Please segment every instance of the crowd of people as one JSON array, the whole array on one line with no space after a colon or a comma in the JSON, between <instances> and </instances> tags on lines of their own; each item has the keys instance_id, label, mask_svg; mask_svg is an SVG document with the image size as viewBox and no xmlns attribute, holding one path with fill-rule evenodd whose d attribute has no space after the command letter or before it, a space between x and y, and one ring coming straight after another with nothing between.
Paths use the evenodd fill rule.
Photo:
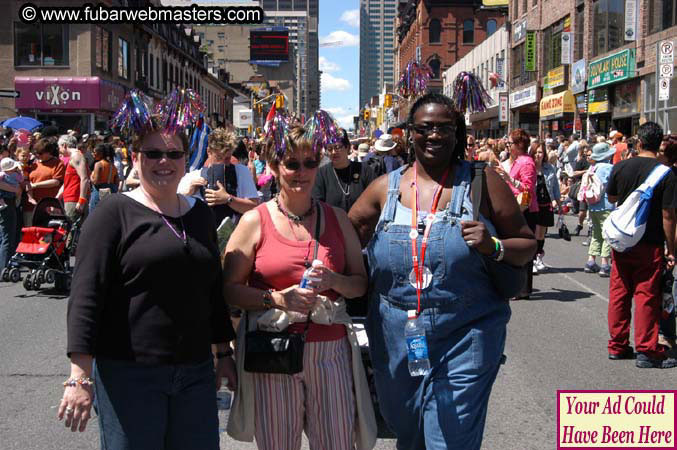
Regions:
<instances>
[{"instance_id":1,"label":"crowd of people","mask_svg":"<svg viewBox=\"0 0 677 450\"><path fill-rule=\"evenodd\" d=\"M59 136L51 126L34 133L18 129L6 134L0 166L0 268L5 266L35 205L43 198L60 198L70 220L83 222L68 310L68 352L71 368L58 414L72 431L84 430L96 405L102 449L191 448L217 449L219 438L215 394L224 377L235 394L227 431L235 439L255 442L260 449L298 449L304 430L313 449L369 449L376 443L376 420L347 301L357 298L368 307L367 330L380 412L398 439L398 449L480 449L490 392L502 361L510 309L489 262L524 270L526 282L512 300L529 300L534 276L545 271L545 239L557 216L570 212L578 216L577 235L589 222L590 236L584 271L610 278L608 357L613 360L635 358L637 367L669 368L677 365L665 352L675 342L674 309L666 320L662 302L663 267L673 268L677 174L671 172L654 190L645 234L639 244L623 253L613 251L602 235L602 226L612 210L638 187L656 165L677 163L677 137L665 135L656 123L646 122L631 139L614 130L607 136L536 138L517 128L501 139L478 139L466 133L464 117L446 95L426 94L413 103L406 122L373 139L350 139L344 129L327 145L317 146L302 124L289 124L283 147L273 139L238 138L233 129L217 128L209 133L205 166L186 173L190 149L184 131L166 127L153 115L149 127L131 132L127 140L108 132L80 135L73 130ZM301 372L268 373L246 369L251 333L258 329L304 336ZM412 311L426 334L430 372L416 378L406 369L410 351L403 331ZM471 192L476 166L481 168L487 193L475 198ZM217 232L226 221L235 227L223 252L219 247ZM628 342L633 300L635 307L635 348ZM600 198L585 197L592 185L602 186Z\"/></svg>"}]
</instances>

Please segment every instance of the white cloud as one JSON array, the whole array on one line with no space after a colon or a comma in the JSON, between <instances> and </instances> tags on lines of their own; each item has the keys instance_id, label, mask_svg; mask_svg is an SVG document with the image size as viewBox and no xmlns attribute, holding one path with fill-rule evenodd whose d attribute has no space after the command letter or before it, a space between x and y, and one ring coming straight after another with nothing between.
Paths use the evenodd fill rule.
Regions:
<instances>
[{"instance_id":1,"label":"white cloud","mask_svg":"<svg viewBox=\"0 0 677 450\"><path fill-rule=\"evenodd\" d=\"M324 110L328 112L334 116L336 118L337 116L346 115L348 114L348 110L346 108L340 107L331 107L327 108L321 108Z\"/></svg>"},{"instance_id":2,"label":"white cloud","mask_svg":"<svg viewBox=\"0 0 677 450\"><path fill-rule=\"evenodd\" d=\"M333 47L350 47L359 45L359 36L352 34L342 30L338 30L332 32L328 35L324 37L320 38L320 44L330 43L334 43Z\"/></svg>"},{"instance_id":3,"label":"white cloud","mask_svg":"<svg viewBox=\"0 0 677 450\"><path fill-rule=\"evenodd\" d=\"M325 57L321 56L319 58L319 69L323 72L336 72L341 70L340 66L337 64L328 60Z\"/></svg>"},{"instance_id":4,"label":"white cloud","mask_svg":"<svg viewBox=\"0 0 677 450\"><path fill-rule=\"evenodd\" d=\"M344 115L346 116L341 116L335 117L336 121L338 122L341 127L347 130L351 128L354 128L354 123L353 119L354 115Z\"/></svg>"},{"instance_id":5,"label":"white cloud","mask_svg":"<svg viewBox=\"0 0 677 450\"><path fill-rule=\"evenodd\" d=\"M321 87L322 91L347 91L352 88L351 83L347 80L339 77L335 77L328 73L322 73L321 78Z\"/></svg>"},{"instance_id":6,"label":"white cloud","mask_svg":"<svg viewBox=\"0 0 677 450\"><path fill-rule=\"evenodd\" d=\"M340 18L341 21L353 27L359 27L359 20L360 18L359 9L355 9L349 10L343 12Z\"/></svg>"}]
</instances>

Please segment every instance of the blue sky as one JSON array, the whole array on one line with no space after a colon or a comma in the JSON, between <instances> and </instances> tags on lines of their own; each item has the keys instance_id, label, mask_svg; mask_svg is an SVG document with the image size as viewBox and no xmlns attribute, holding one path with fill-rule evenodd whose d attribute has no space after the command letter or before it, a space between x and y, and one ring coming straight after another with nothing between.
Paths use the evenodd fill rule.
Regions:
<instances>
[{"instance_id":1,"label":"blue sky","mask_svg":"<svg viewBox=\"0 0 677 450\"><path fill-rule=\"evenodd\" d=\"M320 44L329 42L338 43L331 46L319 47L320 68L322 72L321 87L321 108L330 112L343 127L349 128L353 126L352 117L358 114L359 90L359 0L346 0L342 1L328 0L319 0L319 26Z\"/></svg>"}]
</instances>

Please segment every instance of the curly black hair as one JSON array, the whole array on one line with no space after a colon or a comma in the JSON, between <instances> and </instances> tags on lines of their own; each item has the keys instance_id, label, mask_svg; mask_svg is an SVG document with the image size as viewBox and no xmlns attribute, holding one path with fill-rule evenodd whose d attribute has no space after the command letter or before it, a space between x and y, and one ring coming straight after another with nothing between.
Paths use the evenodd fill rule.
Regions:
<instances>
[{"instance_id":1,"label":"curly black hair","mask_svg":"<svg viewBox=\"0 0 677 450\"><path fill-rule=\"evenodd\" d=\"M408 125L408 132L409 134L414 123L414 116L417 110L425 105L432 104L443 105L455 122L456 128L456 144L452 154L451 162L453 163L465 158L466 146L466 128L464 115L455 109L452 99L445 95L438 93L428 93L417 99L410 109L406 124ZM414 159L413 143L411 143L409 151L409 157L411 163Z\"/></svg>"}]
</instances>

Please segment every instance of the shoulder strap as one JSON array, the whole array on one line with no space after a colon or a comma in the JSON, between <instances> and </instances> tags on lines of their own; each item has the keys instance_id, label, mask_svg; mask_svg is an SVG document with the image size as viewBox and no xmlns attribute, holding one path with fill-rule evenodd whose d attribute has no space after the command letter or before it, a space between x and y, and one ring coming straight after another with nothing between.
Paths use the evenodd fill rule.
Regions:
<instances>
[{"instance_id":1,"label":"shoulder strap","mask_svg":"<svg viewBox=\"0 0 677 450\"><path fill-rule=\"evenodd\" d=\"M645 191L649 189L653 190L671 170L670 167L666 166L662 164L658 164L652 171L647 178L638 189Z\"/></svg>"},{"instance_id":2,"label":"shoulder strap","mask_svg":"<svg viewBox=\"0 0 677 450\"><path fill-rule=\"evenodd\" d=\"M323 208L321 203L318 200L317 205L317 212L318 216L316 221L315 234L314 232L315 238L315 244L313 256L313 262L317 257L319 248L320 238L320 234L322 218L322 212Z\"/></svg>"},{"instance_id":3,"label":"shoulder strap","mask_svg":"<svg viewBox=\"0 0 677 450\"><path fill-rule=\"evenodd\" d=\"M472 170L471 175L472 179L471 188L471 198L473 209L473 221L477 221L479 218L479 213L482 200L484 193L484 182L486 162L474 161L472 164Z\"/></svg>"}]
</instances>

